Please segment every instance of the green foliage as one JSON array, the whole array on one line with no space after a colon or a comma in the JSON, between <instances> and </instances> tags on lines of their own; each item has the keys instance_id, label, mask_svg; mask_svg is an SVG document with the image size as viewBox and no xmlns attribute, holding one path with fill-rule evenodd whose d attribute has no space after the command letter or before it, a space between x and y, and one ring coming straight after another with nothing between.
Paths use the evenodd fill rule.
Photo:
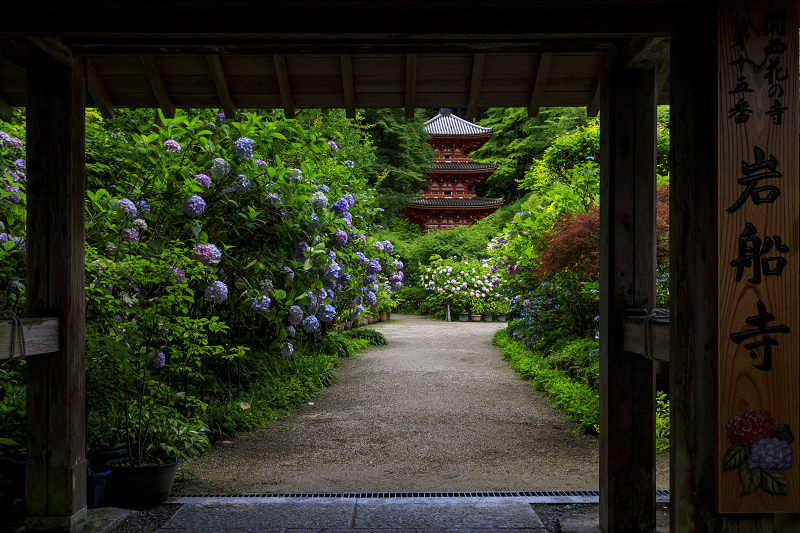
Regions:
<instances>
[{"instance_id":1,"label":"green foliage","mask_svg":"<svg viewBox=\"0 0 800 533\"><path fill-rule=\"evenodd\" d=\"M350 358L354 353L354 347L351 338L343 334L335 332L328 332L319 344L314 347L315 353L323 353L335 356L338 358Z\"/></svg>"},{"instance_id":2,"label":"green foliage","mask_svg":"<svg viewBox=\"0 0 800 533\"><path fill-rule=\"evenodd\" d=\"M378 346L387 345L388 342L384 335L377 330L364 328L357 328L344 333L344 335L348 336L354 339L364 339L369 341L372 346Z\"/></svg>"},{"instance_id":3,"label":"green foliage","mask_svg":"<svg viewBox=\"0 0 800 533\"><path fill-rule=\"evenodd\" d=\"M582 431L595 434L599 433L599 396L597 391L587 385L573 381L565 371L553 368L552 362L537 352L531 351L510 336L507 330L503 329L498 331L493 338L493 343L501 348L503 356L507 359L511 367L525 378L531 381L536 389L544 392L555 406L563 411L574 420Z\"/></svg>"},{"instance_id":4,"label":"green foliage","mask_svg":"<svg viewBox=\"0 0 800 533\"><path fill-rule=\"evenodd\" d=\"M13 461L21 461L25 458L26 425L25 360L16 362L6 362L0 363L0 437L0 460L5 459Z\"/></svg>"},{"instance_id":5,"label":"green foliage","mask_svg":"<svg viewBox=\"0 0 800 533\"><path fill-rule=\"evenodd\" d=\"M670 414L669 402L665 392L658 392L656 399L657 403L656 412L656 453L661 453L665 451L669 448Z\"/></svg>"}]
</instances>

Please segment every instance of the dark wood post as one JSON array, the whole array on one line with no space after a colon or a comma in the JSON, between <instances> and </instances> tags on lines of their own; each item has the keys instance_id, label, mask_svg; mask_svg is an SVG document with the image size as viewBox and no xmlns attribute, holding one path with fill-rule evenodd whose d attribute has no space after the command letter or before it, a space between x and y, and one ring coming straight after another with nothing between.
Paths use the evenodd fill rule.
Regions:
<instances>
[{"instance_id":1,"label":"dark wood post","mask_svg":"<svg viewBox=\"0 0 800 533\"><path fill-rule=\"evenodd\" d=\"M652 360L622 350L623 310L627 308L653 308L655 304L656 254L656 75L653 66L642 70L612 66L603 74L601 108L601 186L600 357L600 518L602 530L608 533L650 531L655 527L655 376Z\"/></svg>"},{"instance_id":2,"label":"dark wood post","mask_svg":"<svg viewBox=\"0 0 800 533\"><path fill-rule=\"evenodd\" d=\"M28 427L26 481L26 531L73 531L86 516L85 400L84 351L85 347L84 236L84 144L85 77L82 72L64 65L41 65L27 67L27 195L28 313L30 317L60 316L60 352L28 357L27 402Z\"/></svg>"}]
</instances>

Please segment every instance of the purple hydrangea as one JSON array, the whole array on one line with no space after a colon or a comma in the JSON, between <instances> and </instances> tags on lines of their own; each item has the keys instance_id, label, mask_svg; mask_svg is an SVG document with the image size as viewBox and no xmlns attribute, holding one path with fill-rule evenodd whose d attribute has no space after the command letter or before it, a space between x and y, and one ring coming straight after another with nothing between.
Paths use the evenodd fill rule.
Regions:
<instances>
[{"instance_id":1,"label":"purple hydrangea","mask_svg":"<svg viewBox=\"0 0 800 533\"><path fill-rule=\"evenodd\" d=\"M284 358L288 358L292 355L294 350L292 344L288 342L286 342L282 345L281 354Z\"/></svg>"},{"instance_id":2,"label":"purple hydrangea","mask_svg":"<svg viewBox=\"0 0 800 533\"><path fill-rule=\"evenodd\" d=\"M207 188L209 188L211 184L211 179L208 175L204 174L200 173L202 174L197 174L195 177L195 181L201 185Z\"/></svg>"},{"instance_id":3,"label":"purple hydrangea","mask_svg":"<svg viewBox=\"0 0 800 533\"><path fill-rule=\"evenodd\" d=\"M169 139L164 142L164 147L167 151L175 153L177 153L181 151L181 147L179 143L175 140Z\"/></svg>"},{"instance_id":4,"label":"purple hydrangea","mask_svg":"<svg viewBox=\"0 0 800 533\"><path fill-rule=\"evenodd\" d=\"M120 240L124 242L139 242L139 234L137 230L128 228L122 230L120 236Z\"/></svg>"},{"instance_id":5,"label":"purple hydrangea","mask_svg":"<svg viewBox=\"0 0 800 533\"><path fill-rule=\"evenodd\" d=\"M279 206L282 204L282 200L280 196L276 193L272 192L267 192L266 196L270 200L274 207L275 206Z\"/></svg>"},{"instance_id":6,"label":"purple hydrangea","mask_svg":"<svg viewBox=\"0 0 800 533\"><path fill-rule=\"evenodd\" d=\"M139 214L145 213L149 213L151 212L151 208L149 204L144 200L141 200L136 202L137 209Z\"/></svg>"},{"instance_id":7,"label":"purple hydrangea","mask_svg":"<svg viewBox=\"0 0 800 533\"><path fill-rule=\"evenodd\" d=\"M12 194L3 198L3 199L15 204L19 204L21 201L21 196L17 194ZM3 187L5 192L15 193L20 191L20 187L7 185Z\"/></svg>"},{"instance_id":8,"label":"purple hydrangea","mask_svg":"<svg viewBox=\"0 0 800 533\"><path fill-rule=\"evenodd\" d=\"M319 329L319 322L315 316L311 315L312 316L308 316L302 320L302 326L305 332L311 334Z\"/></svg>"},{"instance_id":9,"label":"purple hydrangea","mask_svg":"<svg viewBox=\"0 0 800 533\"><path fill-rule=\"evenodd\" d=\"M793 460L793 453L789 442L780 439L776 437L765 438L751 444L751 452L748 458L747 468L752 469L758 468L764 470L785 470L791 467Z\"/></svg>"},{"instance_id":10,"label":"purple hydrangea","mask_svg":"<svg viewBox=\"0 0 800 533\"><path fill-rule=\"evenodd\" d=\"M296 330L294 326L289 326L287 329L288 336L294 338L296 335Z\"/></svg>"},{"instance_id":11,"label":"purple hydrangea","mask_svg":"<svg viewBox=\"0 0 800 533\"><path fill-rule=\"evenodd\" d=\"M362 263L367 261L367 259L363 253L361 252L357 252L354 254L358 262Z\"/></svg>"},{"instance_id":12,"label":"purple hydrangea","mask_svg":"<svg viewBox=\"0 0 800 533\"><path fill-rule=\"evenodd\" d=\"M122 198L117 204L121 210L132 218L135 218L137 215L137 208L135 204L127 198Z\"/></svg>"},{"instance_id":13,"label":"purple hydrangea","mask_svg":"<svg viewBox=\"0 0 800 533\"><path fill-rule=\"evenodd\" d=\"M264 313L268 312L271 300L268 296L264 295L254 299L251 306L255 311Z\"/></svg>"},{"instance_id":14,"label":"purple hydrangea","mask_svg":"<svg viewBox=\"0 0 800 533\"><path fill-rule=\"evenodd\" d=\"M336 309L331 305L326 304L321 308L319 312L320 320L327 323L331 322L334 318L336 314Z\"/></svg>"},{"instance_id":15,"label":"purple hydrangea","mask_svg":"<svg viewBox=\"0 0 800 533\"><path fill-rule=\"evenodd\" d=\"M199 196L193 195L183 202L182 208L182 212L189 217L198 217L202 215L204 211L206 206L206 202Z\"/></svg>"},{"instance_id":16,"label":"purple hydrangea","mask_svg":"<svg viewBox=\"0 0 800 533\"><path fill-rule=\"evenodd\" d=\"M397 291L400 287L401 286L401 282L396 282L392 283L392 289L393 291Z\"/></svg>"},{"instance_id":17,"label":"purple hydrangea","mask_svg":"<svg viewBox=\"0 0 800 533\"><path fill-rule=\"evenodd\" d=\"M385 240L384 242L383 240L384 251L389 254L393 253L393 246L391 242L387 240Z\"/></svg>"},{"instance_id":18,"label":"purple hydrangea","mask_svg":"<svg viewBox=\"0 0 800 533\"><path fill-rule=\"evenodd\" d=\"M368 272L373 273L374 273L378 272L382 270L381 266L378 260L376 259L371 259L368 264L367 267Z\"/></svg>"},{"instance_id":19,"label":"purple hydrangea","mask_svg":"<svg viewBox=\"0 0 800 533\"><path fill-rule=\"evenodd\" d=\"M251 189L251 183L248 177L244 174L239 174L234 184L234 191L237 196L240 195L247 194Z\"/></svg>"},{"instance_id":20,"label":"purple hydrangea","mask_svg":"<svg viewBox=\"0 0 800 533\"><path fill-rule=\"evenodd\" d=\"M356 308L356 311L359 313L364 312L365 309L363 305L359 304Z\"/></svg>"},{"instance_id":21,"label":"purple hydrangea","mask_svg":"<svg viewBox=\"0 0 800 533\"><path fill-rule=\"evenodd\" d=\"M322 184L321 184L317 186L318 190L322 191L323 193L328 194L330 191L330 187L326 185Z\"/></svg>"},{"instance_id":22,"label":"purple hydrangea","mask_svg":"<svg viewBox=\"0 0 800 533\"><path fill-rule=\"evenodd\" d=\"M288 319L291 325L295 325L299 324L303 317L303 311L299 305L291 305L288 310Z\"/></svg>"},{"instance_id":23,"label":"purple hydrangea","mask_svg":"<svg viewBox=\"0 0 800 533\"><path fill-rule=\"evenodd\" d=\"M241 158L250 159L254 157L252 152L255 145L255 141L247 137L243 137L234 142L234 149L237 156Z\"/></svg>"},{"instance_id":24,"label":"purple hydrangea","mask_svg":"<svg viewBox=\"0 0 800 533\"><path fill-rule=\"evenodd\" d=\"M183 282L185 277L185 273L183 271L176 267L171 267L172 272L175 274L177 279L177 283L181 283Z\"/></svg>"},{"instance_id":25,"label":"purple hydrangea","mask_svg":"<svg viewBox=\"0 0 800 533\"><path fill-rule=\"evenodd\" d=\"M210 243L207 245L209 249L210 248L213 254L213 259L214 261L218 261L221 259L222 253L220 249L216 246Z\"/></svg>"},{"instance_id":26,"label":"purple hydrangea","mask_svg":"<svg viewBox=\"0 0 800 533\"><path fill-rule=\"evenodd\" d=\"M145 231L148 227L146 221L140 218L138 218L133 221L133 223L139 230L140 231Z\"/></svg>"},{"instance_id":27,"label":"purple hydrangea","mask_svg":"<svg viewBox=\"0 0 800 533\"><path fill-rule=\"evenodd\" d=\"M212 166L209 172L210 172L213 177L218 179L223 177L227 175L230 171L231 167L229 163L222 158L215 158L212 162Z\"/></svg>"},{"instance_id":28,"label":"purple hydrangea","mask_svg":"<svg viewBox=\"0 0 800 533\"><path fill-rule=\"evenodd\" d=\"M384 250L384 242L382 241L377 241L373 243L373 245L379 252L383 252Z\"/></svg>"},{"instance_id":29,"label":"purple hydrangea","mask_svg":"<svg viewBox=\"0 0 800 533\"><path fill-rule=\"evenodd\" d=\"M256 165L257 166L268 166L268 164L266 161L259 159L255 159L254 162Z\"/></svg>"},{"instance_id":30,"label":"purple hydrangea","mask_svg":"<svg viewBox=\"0 0 800 533\"><path fill-rule=\"evenodd\" d=\"M216 115L216 119L221 122L224 122L226 119L225 113L224 112L220 112Z\"/></svg>"},{"instance_id":31,"label":"purple hydrangea","mask_svg":"<svg viewBox=\"0 0 800 533\"><path fill-rule=\"evenodd\" d=\"M294 279L295 275L293 271L290 267L283 267L283 269L285 274L285 278L287 282Z\"/></svg>"},{"instance_id":32,"label":"purple hydrangea","mask_svg":"<svg viewBox=\"0 0 800 533\"><path fill-rule=\"evenodd\" d=\"M165 364L165 355L162 351L158 351L154 353L150 352L149 356L151 364L154 368L162 368Z\"/></svg>"},{"instance_id":33,"label":"purple hydrangea","mask_svg":"<svg viewBox=\"0 0 800 533\"><path fill-rule=\"evenodd\" d=\"M375 306L377 303L377 298L374 292L369 291L365 294L364 299L365 297L365 302L370 306Z\"/></svg>"},{"instance_id":34,"label":"purple hydrangea","mask_svg":"<svg viewBox=\"0 0 800 533\"><path fill-rule=\"evenodd\" d=\"M349 210L350 206L346 199L342 197L336 200L333 205L329 209L337 215L341 215Z\"/></svg>"},{"instance_id":35,"label":"purple hydrangea","mask_svg":"<svg viewBox=\"0 0 800 533\"><path fill-rule=\"evenodd\" d=\"M359 239L362 241L362 246L366 246L367 240L367 239L366 235L362 234L358 234L357 237Z\"/></svg>"},{"instance_id":36,"label":"purple hydrangea","mask_svg":"<svg viewBox=\"0 0 800 533\"><path fill-rule=\"evenodd\" d=\"M364 285L369 285L375 282L376 280L376 275L375 273L371 273L364 276L363 281Z\"/></svg>"},{"instance_id":37,"label":"purple hydrangea","mask_svg":"<svg viewBox=\"0 0 800 533\"><path fill-rule=\"evenodd\" d=\"M263 280L261 284L262 290L263 293L267 294L271 293L274 289L274 285L271 279L268 278Z\"/></svg>"},{"instance_id":38,"label":"purple hydrangea","mask_svg":"<svg viewBox=\"0 0 800 533\"><path fill-rule=\"evenodd\" d=\"M317 299L313 292L314 291L308 291L303 295L310 298L310 302L307 306L308 309L311 309L317 306Z\"/></svg>"},{"instance_id":39,"label":"purple hydrangea","mask_svg":"<svg viewBox=\"0 0 800 533\"><path fill-rule=\"evenodd\" d=\"M343 197L346 201L347 202L349 207L353 207L355 204L355 200L352 194L347 193L343 195Z\"/></svg>"},{"instance_id":40,"label":"purple hydrangea","mask_svg":"<svg viewBox=\"0 0 800 533\"><path fill-rule=\"evenodd\" d=\"M228 288L223 282L219 281L214 281L207 287L204 294L206 299L212 303L219 304L223 302L227 299L228 293Z\"/></svg>"},{"instance_id":41,"label":"purple hydrangea","mask_svg":"<svg viewBox=\"0 0 800 533\"><path fill-rule=\"evenodd\" d=\"M335 233L334 238L334 242L338 245L342 246L346 244L348 241L348 236L346 232L340 229L338 229Z\"/></svg>"},{"instance_id":42,"label":"purple hydrangea","mask_svg":"<svg viewBox=\"0 0 800 533\"><path fill-rule=\"evenodd\" d=\"M1 143L5 146L11 146L11 138L6 132L0 131L0 143Z\"/></svg>"},{"instance_id":43,"label":"purple hydrangea","mask_svg":"<svg viewBox=\"0 0 800 533\"><path fill-rule=\"evenodd\" d=\"M212 248L207 245L203 244L198 244L194 249L192 255L191 254L192 259L199 261L206 266L210 265L214 258L214 252Z\"/></svg>"},{"instance_id":44,"label":"purple hydrangea","mask_svg":"<svg viewBox=\"0 0 800 533\"><path fill-rule=\"evenodd\" d=\"M295 168L291 168L287 171L286 175L289 180L292 184L300 183L302 180L302 173L300 169Z\"/></svg>"},{"instance_id":45,"label":"purple hydrangea","mask_svg":"<svg viewBox=\"0 0 800 533\"><path fill-rule=\"evenodd\" d=\"M395 269L399 270L403 268L404 266L403 262L398 259L395 259L392 264L393 265Z\"/></svg>"},{"instance_id":46,"label":"purple hydrangea","mask_svg":"<svg viewBox=\"0 0 800 533\"><path fill-rule=\"evenodd\" d=\"M352 227L352 223L353 217L352 219L352 214L348 212L344 212L340 217L347 225L348 227Z\"/></svg>"},{"instance_id":47,"label":"purple hydrangea","mask_svg":"<svg viewBox=\"0 0 800 533\"><path fill-rule=\"evenodd\" d=\"M336 143L332 140L331 139L328 143L329 149L333 150L334 152L338 152L339 148Z\"/></svg>"},{"instance_id":48,"label":"purple hydrangea","mask_svg":"<svg viewBox=\"0 0 800 533\"><path fill-rule=\"evenodd\" d=\"M401 282L403 278L402 273L399 273L391 276L391 281L397 283L397 282Z\"/></svg>"},{"instance_id":49,"label":"purple hydrangea","mask_svg":"<svg viewBox=\"0 0 800 533\"><path fill-rule=\"evenodd\" d=\"M26 162L25 160L20 158L14 161L14 164L17 172L22 173L26 173Z\"/></svg>"}]
</instances>

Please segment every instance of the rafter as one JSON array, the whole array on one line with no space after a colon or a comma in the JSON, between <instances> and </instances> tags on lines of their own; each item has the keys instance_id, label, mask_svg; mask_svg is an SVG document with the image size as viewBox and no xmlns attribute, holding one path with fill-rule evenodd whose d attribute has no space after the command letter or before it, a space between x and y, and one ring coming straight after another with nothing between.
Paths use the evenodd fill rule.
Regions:
<instances>
[{"instance_id":1,"label":"rafter","mask_svg":"<svg viewBox=\"0 0 800 533\"><path fill-rule=\"evenodd\" d=\"M669 53L669 49L670 41L668 37L649 38L631 39L619 50L621 59L625 62L625 69L634 69L649 68L660 63Z\"/></svg>"},{"instance_id":2,"label":"rafter","mask_svg":"<svg viewBox=\"0 0 800 533\"><path fill-rule=\"evenodd\" d=\"M600 95L601 88L602 70L597 76L597 77L593 84L593 88L591 91L591 98L587 105L587 116L592 117L596 117L598 114L600 106L601 94Z\"/></svg>"},{"instance_id":3,"label":"rafter","mask_svg":"<svg viewBox=\"0 0 800 533\"><path fill-rule=\"evenodd\" d=\"M295 118L295 107L292 93L289 81L288 71L284 54L273 54L277 79L278 83L283 107L286 118Z\"/></svg>"},{"instance_id":4,"label":"rafter","mask_svg":"<svg viewBox=\"0 0 800 533\"><path fill-rule=\"evenodd\" d=\"M354 81L352 62L352 54L341 54L340 56L343 87L343 92L346 114L346 118L355 118L356 111L355 106Z\"/></svg>"},{"instance_id":5,"label":"rafter","mask_svg":"<svg viewBox=\"0 0 800 533\"><path fill-rule=\"evenodd\" d=\"M656 78L656 98L657 100L663 89L670 75L670 60L668 55L661 63L658 68Z\"/></svg>"},{"instance_id":6,"label":"rafter","mask_svg":"<svg viewBox=\"0 0 800 533\"><path fill-rule=\"evenodd\" d=\"M0 92L0 119L5 121L10 122L12 118L12 113L13 109L7 102Z\"/></svg>"},{"instance_id":7,"label":"rafter","mask_svg":"<svg viewBox=\"0 0 800 533\"><path fill-rule=\"evenodd\" d=\"M485 59L485 53L477 53L473 55L473 65L467 108L467 118L473 118L477 116L478 98L479 100L483 74L483 70Z\"/></svg>"},{"instance_id":8,"label":"rafter","mask_svg":"<svg viewBox=\"0 0 800 533\"><path fill-rule=\"evenodd\" d=\"M160 108L166 118L174 118L175 114L175 107L171 97L164 83L162 74L157 64L155 55L143 54L140 57L152 89L157 100Z\"/></svg>"},{"instance_id":9,"label":"rafter","mask_svg":"<svg viewBox=\"0 0 800 533\"><path fill-rule=\"evenodd\" d=\"M109 119L113 117L115 110L101 81L90 58L86 57L87 85L88 90L95 104L104 118Z\"/></svg>"},{"instance_id":10,"label":"rafter","mask_svg":"<svg viewBox=\"0 0 800 533\"><path fill-rule=\"evenodd\" d=\"M235 118L236 114L236 110L230 92L225 72L219 55L207 55L206 58L210 68L213 80L217 89L222 109L227 118Z\"/></svg>"},{"instance_id":11,"label":"rafter","mask_svg":"<svg viewBox=\"0 0 800 533\"><path fill-rule=\"evenodd\" d=\"M405 118L413 118L414 114L416 97L417 58L417 54L406 54L405 96Z\"/></svg>"},{"instance_id":12,"label":"rafter","mask_svg":"<svg viewBox=\"0 0 800 533\"><path fill-rule=\"evenodd\" d=\"M550 51L541 53L529 106L528 107L528 117L534 117L538 116L539 107L540 107L553 55Z\"/></svg>"}]
</instances>

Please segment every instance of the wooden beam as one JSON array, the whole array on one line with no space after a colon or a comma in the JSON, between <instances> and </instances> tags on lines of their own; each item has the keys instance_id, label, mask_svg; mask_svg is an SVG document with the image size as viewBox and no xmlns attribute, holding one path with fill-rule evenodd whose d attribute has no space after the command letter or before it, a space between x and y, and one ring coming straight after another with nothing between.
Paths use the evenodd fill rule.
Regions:
<instances>
[{"instance_id":1,"label":"wooden beam","mask_svg":"<svg viewBox=\"0 0 800 533\"><path fill-rule=\"evenodd\" d=\"M114 116L114 109L91 60L87 56L86 61L87 80L88 90L95 104L104 118L109 119Z\"/></svg>"},{"instance_id":2,"label":"wooden beam","mask_svg":"<svg viewBox=\"0 0 800 533\"><path fill-rule=\"evenodd\" d=\"M340 57L345 107L347 118L355 118L356 114L355 103L354 82L352 60L352 54L341 54Z\"/></svg>"},{"instance_id":3,"label":"wooden beam","mask_svg":"<svg viewBox=\"0 0 800 533\"><path fill-rule=\"evenodd\" d=\"M478 102L480 95L483 74L483 70L485 59L485 53L477 53L473 55L473 65L467 107L467 119L475 118L477 115Z\"/></svg>"},{"instance_id":4,"label":"wooden beam","mask_svg":"<svg viewBox=\"0 0 800 533\"><path fill-rule=\"evenodd\" d=\"M7 102L0 92L0 119L8 122L12 120L13 110L11 106Z\"/></svg>"},{"instance_id":5,"label":"wooden beam","mask_svg":"<svg viewBox=\"0 0 800 533\"><path fill-rule=\"evenodd\" d=\"M599 112L601 100L601 88L602 70L598 75L596 81L594 82L593 89L591 92L592 96L590 100L587 105L587 116L592 117L596 117Z\"/></svg>"},{"instance_id":6,"label":"wooden beam","mask_svg":"<svg viewBox=\"0 0 800 533\"><path fill-rule=\"evenodd\" d=\"M659 95L660 95L670 76L670 60L667 56L661 63L658 68L656 79L656 93L657 99Z\"/></svg>"},{"instance_id":7,"label":"wooden beam","mask_svg":"<svg viewBox=\"0 0 800 533\"><path fill-rule=\"evenodd\" d=\"M295 107L292 93L284 54L273 54L274 61L277 79L281 96L281 100L286 118L295 118Z\"/></svg>"},{"instance_id":8,"label":"wooden beam","mask_svg":"<svg viewBox=\"0 0 800 533\"><path fill-rule=\"evenodd\" d=\"M626 352L640 356L646 355L645 336L645 317L641 316L624 317L623 321L622 340L622 349ZM650 330L650 338L651 356L653 360L669 362L669 350L670 342L669 321L659 320L651 320L647 326Z\"/></svg>"},{"instance_id":9,"label":"wooden beam","mask_svg":"<svg viewBox=\"0 0 800 533\"><path fill-rule=\"evenodd\" d=\"M649 69L663 61L669 54L669 49L670 41L668 37L655 37L651 38L630 39L620 50L620 56L616 59L625 63L624 69Z\"/></svg>"},{"instance_id":10,"label":"wooden beam","mask_svg":"<svg viewBox=\"0 0 800 533\"><path fill-rule=\"evenodd\" d=\"M553 55L551 52L544 52L540 54L540 58L535 78L534 85L528 109L528 117L534 117L538 116L539 107L540 107Z\"/></svg>"},{"instance_id":11,"label":"wooden beam","mask_svg":"<svg viewBox=\"0 0 800 533\"><path fill-rule=\"evenodd\" d=\"M85 130L86 79L82 72L62 66L56 69L30 68L26 71L27 97L27 160L37 162L27 167L27 316L32 317L60 317L59 351L27 358L27 385L26 531L75 531L86 516L85 403L85 268L84 264Z\"/></svg>"},{"instance_id":12,"label":"wooden beam","mask_svg":"<svg viewBox=\"0 0 800 533\"><path fill-rule=\"evenodd\" d=\"M219 55L207 55L206 58L210 68L211 72L219 97L221 106L226 118L235 119L236 115L236 110L230 92L225 72Z\"/></svg>"},{"instance_id":13,"label":"wooden beam","mask_svg":"<svg viewBox=\"0 0 800 533\"><path fill-rule=\"evenodd\" d=\"M601 206L600 242L600 526L605 533L627 533L633 531L650 531L655 529L655 376L653 361L626 352L624 348L624 315L627 308L653 309L656 304L656 111L654 70L627 70L617 65L605 70L602 85L600 144L601 148L600 197Z\"/></svg>"},{"instance_id":14,"label":"wooden beam","mask_svg":"<svg viewBox=\"0 0 800 533\"><path fill-rule=\"evenodd\" d=\"M405 90L405 118L413 118L414 114L416 97L417 60L417 54L406 54Z\"/></svg>"},{"instance_id":15,"label":"wooden beam","mask_svg":"<svg viewBox=\"0 0 800 533\"><path fill-rule=\"evenodd\" d=\"M35 319L22 319L22 327L25 340L25 357L29 356L56 352L60 350L59 334L60 322L59 318L37 318ZM12 334L12 321L0 319L0 362L7 357ZM15 338L14 348L10 358L15 359L22 357L18 343Z\"/></svg>"},{"instance_id":16,"label":"wooden beam","mask_svg":"<svg viewBox=\"0 0 800 533\"><path fill-rule=\"evenodd\" d=\"M143 65L151 87L161 110L166 118L174 118L175 114L175 108L171 96L165 86L162 75L157 63L155 55L143 54L139 56Z\"/></svg>"}]
</instances>

